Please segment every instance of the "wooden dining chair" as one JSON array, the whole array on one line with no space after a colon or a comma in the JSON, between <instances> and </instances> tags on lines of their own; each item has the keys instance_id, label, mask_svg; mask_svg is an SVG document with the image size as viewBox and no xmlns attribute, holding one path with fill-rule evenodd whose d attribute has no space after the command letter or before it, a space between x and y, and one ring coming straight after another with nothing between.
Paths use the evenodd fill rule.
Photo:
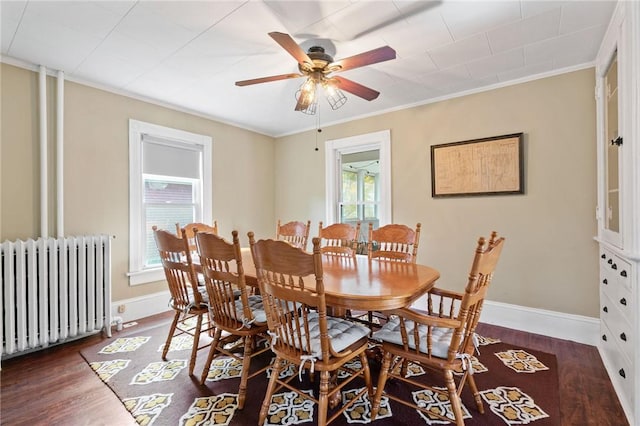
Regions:
<instances>
[{"instance_id":1,"label":"wooden dining chair","mask_svg":"<svg viewBox=\"0 0 640 426\"><path fill-rule=\"evenodd\" d=\"M370 221L369 226L367 248L369 259L377 259L415 263L417 258L421 227L421 223L417 223L415 230L406 225L400 224L389 224L373 230L373 225Z\"/></svg>"},{"instance_id":2,"label":"wooden dining chair","mask_svg":"<svg viewBox=\"0 0 640 426\"><path fill-rule=\"evenodd\" d=\"M177 235L181 237L185 235L189 245L189 249L192 257L197 256L197 249L195 239L195 232L206 232L218 235L218 226L216 220L213 225L197 222L187 223L182 228L178 222L176 224L176 229ZM204 278L202 274L198 263L196 266L196 271L199 285L204 287Z\"/></svg>"},{"instance_id":3,"label":"wooden dining chair","mask_svg":"<svg viewBox=\"0 0 640 426\"><path fill-rule=\"evenodd\" d=\"M218 226L217 221L214 221L213 225L209 225L204 223L194 222L186 224L181 227L179 223L176 223L176 235L181 236L183 228L189 243L189 248L192 253L196 253L195 232L205 232L212 233L218 236Z\"/></svg>"},{"instance_id":4,"label":"wooden dining chair","mask_svg":"<svg viewBox=\"0 0 640 426\"><path fill-rule=\"evenodd\" d=\"M356 252L357 244L359 238L361 222L357 222L355 227L349 224L342 223L338 223L323 227L323 222L319 221L318 237L321 241L321 251L323 254L343 256L355 256Z\"/></svg>"},{"instance_id":5,"label":"wooden dining chair","mask_svg":"<svg viewBox=\"0 0 640 426\"><path fill-rule=\"evenodd\" d=\"M195 232L195 236L200 263L208 296L210 318L215 325L215 333L201 377L201 384L205 383L213 359L218 356L229 356L243 363L238 394L238 409L244 408L248 380L263 373L268 367L264 367L250 373L251 359L271 349L266 345L259 349L257 343L258 337L266 337L267 322L262 300L259 295L251 295L246 285L238 233L235 229L232 233L232 243L212 233ZM225 345L243 339L243 353L239 356Z\"/></svg>"},{"instance_id":6,"label":"wooden dining chair","mask_svg":"<svg viewBox=\"0 0 640 426\"><path fill-rule=\"evenodd\" d=\"M379 330L373 333L372 338L381 341L384 355L371 417L372 422L378 414L383 393L390 399L419 410L433 420L439 419L454 422L459 426L464 425L460 394L467 381L474 396L478 411L482 414L484 410L471 367L471 357L474 351L474 333L479 320L483 304L505 241L493 232L489 240L479 238L464 293L435 288L428 293L425 310L409 307L390 311L394 316ZM402 382L410 389L423 389L433 394L435 400L449 399L451 411L442 408L442 404L431 406L418 405L412 400L406 399L406 391L403 396L391 393L385 386L390 377ZM446 389L407 377L401 367L406 361L417 364L428 370L438 372L443 375ZM454 371L463 371L456 383Z\"/></svg>"},{"instance_id":7,"label":"wooden dining chair","mask_svg":"<svg viewBox=\"0 0 640 426\"><path fill-rule=\"evenodd\" d=\"M373 230L373 225L370 221L368 233L367 252L370 260L373 259L396 262L416 263L418 251L421 227L421 223L417 223L415 229L403 224L389 224ZM374 323L374 317L379 317L386 320L386 315L368 311L366 322L371 326L377 327L377 323Z\"/></svg>"},{"instance_id":8,"label":"wooden dining chair","mask_svg":"<svg viewBox=\"0 0 640 426\"><path fill-rule=\"evenodd\" d=\"M293 221L283 224L278 219L276 234L276 239L285 241L296 247L306 250L311 221L307 221L306 223L298 221Z\"/></svg>"},{"instance_id":9,"label":"wooden dining chair","mask_svg":"<svg viewBox=\"0 0 640 426\"><path fill-rule=\"evenodd\" d=\"M328 316L323 281L322 257L319 238L313 238L313 253L308 253L283 241L265 240L255 241L254 236L250 231L249 239L261 293L263 297L271 339L271 348L276 356L266 393L260 412L259 425L264 424L274 393L284 387L299 394L300 398L309 399L318 405L318 425L325 425L338 417L364 395L372 396L372 388L368 362L365 352L370 331L367 327L344 319ZM308 368L312 374L315 370L320 373L319 395L314 397L290 382L299 376L279 377L284 367L291 364L300 370ZM364 378L365 387L328 419L329 402L357 377ZM345 365L355 359L360 359L360 364ZM330 387L330 377L333 373L336 381ZM347 374L343 377L336 375L338 371ZM307 276L307 284L302 280Z\"/></svg>"},{"instance_id":10,"label":"wooden dining chair","mask_svg":"<svg viewBox=\"0 0 640 426\"><path fill-rule=\"evenodd\" d=\"M159 229L154 225L153 230L156 243L170 293L169 307L174 310L174 316L162 354L162 359L165 360L174 336L185 334L193 336L193 342L188 374L192 375L196 362L197 352L209 345L199 346L201 333L210 332L212 327L206 316L208 311L206 293L205 288L199 286L191 255L185 234L181 238L168 231Z\"/></svg>"}]
</instances>

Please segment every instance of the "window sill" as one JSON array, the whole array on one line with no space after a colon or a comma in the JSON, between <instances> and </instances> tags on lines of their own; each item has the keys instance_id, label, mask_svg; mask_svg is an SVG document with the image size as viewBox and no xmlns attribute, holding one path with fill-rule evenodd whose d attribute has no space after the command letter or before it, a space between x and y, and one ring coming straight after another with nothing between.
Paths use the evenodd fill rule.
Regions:
<instances>
[{"instance_id":1,"label":"window sill","mask_svg":"<svg viewBox=\"0 0 640 426\"><path fill-rule=\"evenodd\" d=\"M153 269L148 269L140 271L130 272L126 274L129 278L129 285L134 286L154 282L165 280L164 268L155 268Z\"/></svg>"}]
</instances>

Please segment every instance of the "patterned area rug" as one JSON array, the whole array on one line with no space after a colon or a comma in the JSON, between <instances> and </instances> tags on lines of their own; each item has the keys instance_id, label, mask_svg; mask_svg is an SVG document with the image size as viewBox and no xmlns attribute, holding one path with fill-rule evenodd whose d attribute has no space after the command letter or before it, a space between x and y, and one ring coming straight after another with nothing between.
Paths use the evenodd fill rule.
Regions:
<instances>
[{"instance_id":1,"label":"patterned area rug","mask_svg":"<svg viewBox=\"0 0 640 426\"><path fill-rule=\"evenodd\" d=\"M237 395L241 365L230 358L217 359L211 367L204 385L198 383L208 348L200 352L194 374L198 378L187 375L191 343L188 338L174 338L165 363L160 358L169 325L137 330L135 326L99 344L82 351L82 355L105 384L111 388L140 425L257 425L259 411L264 395L269 372L250 380L244 409L237 410ZM513 346L490 338L480 338L480 354L472 361L476 382L481 392L485 408L485 414L478 413L469 389L464 390L462 395L465 408L465 425L559 425L557 361L554 355ZM265 425L317 425L316 406L307 400L296 397L294 393L283 391L274 397ZM403 405L383 399L381 410L373 425L427 424L445 424ZM407 395L432 410L450 412L449 403L428 392L413 392L398 388L404 386L395 380L386 384L395 393L406 391ZM361 424L371 423L368 399L354 404L349 411L332 423L336 425ZM417 380L434 374L410 365L409 371ZM304 375L300 385L312 392L317 392L317 380L311 381ZM370 364L375 387L379 365L373 360ZM257 359L262 366L273 361L271 353L267 352L262 359ZM348 391L342 393L343 400L350 400L352 393ZM290 369L282 375L298 375L297 370ZM354 389L364 384L355 380Z\"/></svg>"}]
</instances>

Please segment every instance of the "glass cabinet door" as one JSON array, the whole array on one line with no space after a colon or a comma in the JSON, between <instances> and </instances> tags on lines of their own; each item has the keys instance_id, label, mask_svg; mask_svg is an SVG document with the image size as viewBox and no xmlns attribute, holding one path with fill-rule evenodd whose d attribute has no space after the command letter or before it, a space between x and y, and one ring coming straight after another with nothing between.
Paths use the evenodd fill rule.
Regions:
<instances>
[{"instance_id":1,"label":"glass cabinet door","mask_svg":"<svg viewBox=\"0 0 640 426\"><path fill-rule=\"evenodd\" d=\"M608 68L605 74L604 82L605 86L604 115L606 137L605 162L605 209L604 228L616 233L620 231L620 196L619 154L621 139L619 138L618 99L618 69L617 52L615 52Z\"/></svg>"}]
</instances>

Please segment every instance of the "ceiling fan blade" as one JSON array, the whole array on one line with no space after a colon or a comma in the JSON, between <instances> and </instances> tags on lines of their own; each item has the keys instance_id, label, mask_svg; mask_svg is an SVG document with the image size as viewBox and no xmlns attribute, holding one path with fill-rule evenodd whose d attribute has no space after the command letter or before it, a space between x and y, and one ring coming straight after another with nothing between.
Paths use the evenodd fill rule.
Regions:
<instances>
[{"instance_id":1,"label":"ceiling fan blade","mask_svg":"<svg viewBox=\"0 0 640 426\"><path fill-rule=\"evenodd\" d=\"M362 30L352 35L348 38L349 41L354 40L384 28L400 21L407 20L413 16L420 14L443 3L443 0L430 0L426 1L422 0L423 1L411 2L403 2L403 6L399 14L390 17L376 23L371 27ZM342 29L343 32L348 29Z\"/></svg>"},{"instance_id":2,"label":"ceiling fan blade","mask_svg":"<svg viewBox=\"0 0 640 426\"><path fill-rule=\"evenodd\" d=\"M340 67L340 69L336 69L335 72L343 71L360 67L389 60L397 58L395 50L388 46L384 46L382 47L365 52L334 62L329 66L333 67Z\"/></svg>"},{"instance_id":3,"label":"ceiling fan blade","mask_svg":"<svg viewBox=\"0 0 640 426\"><path fill-rule=\"evenodd\" d=\"M237 86L244 86L274 81L303 77L303 74L298 74L293 73L289 74L285 74L259 78L247 80L238 81L234 84Z\"/></svg>"},{"instance_id":4,"label":"ceiling fan blade","mask_svg":"<svg viewBox=\"0 0 640 426\"><path fill-rule=\"evenodd\" d=\"M366 100L371 101L375 99L379 96L379 92L343 77L334 77L330 80L335 83L338 88L353 94Z\"/></svg>"},{"instance_id":5,"label":"ceiling fan blade","mask_svg":"<svg viewBox=\"0 0 640 426\"><path fill-rule=\"evenodd\" d=\"M277 32L270 32L269 35L282 47L292 56L300 63L307 63L313 65L312 61L307 54L293 39L289 34Z\"/></svg>"}]
</instances>

